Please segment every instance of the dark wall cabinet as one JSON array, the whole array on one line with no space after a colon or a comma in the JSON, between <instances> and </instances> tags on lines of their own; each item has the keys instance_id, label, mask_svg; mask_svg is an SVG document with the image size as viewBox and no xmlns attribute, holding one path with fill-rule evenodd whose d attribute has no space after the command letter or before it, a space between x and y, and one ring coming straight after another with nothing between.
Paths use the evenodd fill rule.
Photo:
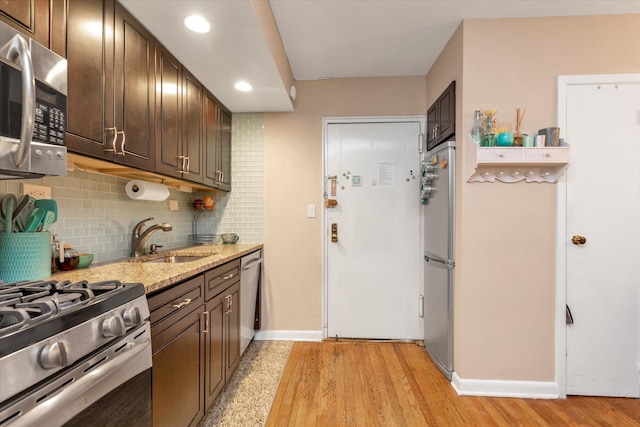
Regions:
<instances>
[{"instance_id":1,"label":"dark wall cabinet","mask_svg":"<svg viewBox=\"0 0 640 427\"><path fill-rule=\"evenodd\" d=\"M455 81L453 81L432 105L427 111L427 149L430 150L439 144L454 137L455 135L455 111L456 107L455 96Z\"/></svg>"},{"instance_id":2,"label":"dark wall cabinet","mask_svg":"<svg viewBox=\"0 0 640 427\"><path fill-rule=\"evenodd\" d=\"M163 174L203 184L203 166L204 144L203 140L204 126L203 106L204 98L204 86L165 48L158 42L155 54L158 84L156 88L156 150L158 154L156 162L156 171Z\"/></svg>"},{"instance_id":3,"label":"dark wall cabinet","mask_svg":"<svg viewBox=\"0 0 640 427\"><path fill-rule=\"evenodd\" d=\"M153 427L182 427L198 425L209 407L214 401L239 364L240 358L240 283L239 260L233 260L170 288L159 292L148 297L151 314L151 325L153 358L152 379Z\"/></svg>"},{"instance_id":4,"label":"dark wall cabinet","mask_svg":"<svg viewBox=\"0 0 640 427\"><path fill-rule=\"evenodd\" d=\"M231 191L231 114L209 91L205 91L204 108L204 124L205 160L203 183L224 191Z\"/></svg>"},{"instance_id":5,"label":"dark wall cabinet","mask_svg":"<svg viewBox=\"0 0 640 427\"><path fill-rule=\"evenodd\" d=\"M68 94L67 145L70 152L204 185L209 188L231 191L231 113L165 48L125 9L115 0L28 0L14 1L0 0L0 18L51 47L57 47L68 59Z\"/></svg>"},{"instance_id":6,"label":"dark wall cabinet","mask_svg":"<svg viewBox=\"0 0 640 427\"><path fill-rule=\"evenodd\" d=\"M146 170L153 171L155 164L154 131L155 66L154 62L155 38L138 21L116 2L109 0L68 0L67 31L68 77L69 81L67 137L67 144L71 151Z\"/></svg>"},{"instance_id":7,"label":"dark wall cabinet","mask_svg":"<svg viewBox=\"0 0 640 427\"><path fill-rule=\"evenodd\" d=\"M65 33L66 7L67 0L0 0L0 19L41 44L49 48L62 56L66 56Z\"/></svg>"}]
</instances>

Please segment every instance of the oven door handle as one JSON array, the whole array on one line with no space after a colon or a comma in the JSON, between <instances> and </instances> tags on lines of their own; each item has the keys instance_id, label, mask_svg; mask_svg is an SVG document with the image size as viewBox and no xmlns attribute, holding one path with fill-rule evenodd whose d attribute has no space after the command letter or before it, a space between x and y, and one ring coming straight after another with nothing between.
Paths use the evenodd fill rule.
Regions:
<instances>
[{"instance_id":1,"label":"oven door handle","mask_svg":"<svg viewBox=\"0 0 640 427\"><path fill-rule=\"evenodd\" d=\"M21 126L20 141L13 157L16 167L22 167L27 159L27 154L30 148L33 132L35 117L35 81L31 56L28 43L23 36L15 35L7 47L6 57L17 65L21 65L22 73L22 121Z\"/></svg>"}]
</instances>

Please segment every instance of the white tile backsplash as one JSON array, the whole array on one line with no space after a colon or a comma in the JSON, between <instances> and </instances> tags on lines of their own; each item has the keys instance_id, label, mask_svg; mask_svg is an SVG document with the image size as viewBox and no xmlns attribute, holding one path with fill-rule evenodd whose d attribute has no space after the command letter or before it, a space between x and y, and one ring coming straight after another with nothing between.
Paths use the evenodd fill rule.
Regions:
<instances>
[{"instance_id":1,"label":"white tile backsplash","mask_svg":"<svg viewBox=\"0 0 640 427\"><path fill-rule=\"evenodd\" d=\"M189 245L194 215L191 205L194 199L204 197L207 193L200 192L186 193L170 188L170 198L162 202L131 200L124 191L127 179L74 169L64 177L48 177L32 180L0 180L0 196L9 193L20 194L20 183L27 182L52 187L52 197L58 202L59 218L50 230L82 252L95 254L95 263L129 257L131 230L137 222L148 217L156 217L146 225L160 222L168 222L174 226L171 232L158 231L152 235L148 242L164 246L162 250ZM264 174L263 113L245 113L232 115L232 189L230 193L216 192L212 194L218 206L214 211L201 213L198 223L198 233L205 234L238 233L242 243L259 243L263 241L264 231ZM169 200L178 200L179 211L169 211Z\"/></svg>"}]
</instances>

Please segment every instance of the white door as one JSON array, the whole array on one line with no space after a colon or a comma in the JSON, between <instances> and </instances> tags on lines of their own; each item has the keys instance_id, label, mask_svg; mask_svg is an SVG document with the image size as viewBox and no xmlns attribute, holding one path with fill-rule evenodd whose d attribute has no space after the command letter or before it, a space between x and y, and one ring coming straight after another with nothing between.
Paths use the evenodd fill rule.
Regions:
<instances>
[{"instance_id":1,"label":"white door","mask_svg":"<svg viewBox=\"0 0 640 427\"><path fill-rule=\"evenodd\" d=\"M566 178L567 209L566 236L567 304L570 308L574 323L567 326L566 335L567 394L638 397L640 392L640 102L640 84L603 84L571 85L567 87L566 98L567 106L566 139L571 145L571 161ZM572 242L573 236L583 236L587 241L582 245L578 237Z\"/></svg>"},{"instance_id":2,"label":"white door","mask_svg":"<svg viewBox=\"0 0 640 427\"><path fill-rule=\"evenodd\" d=\"M418 118L407 122L391 122L327 123L325 129L326 143L325 173L327 198L337 200L335 208L325 208L325 223L328 231L325 238L327 290L327 337L386 339L421 339L422 330L418 307L422 287L421 278L421 233L419 185L419 138L424 125ZM337 226L337 242L332 242L331 224Z\"/></svg>"}]
</instances>

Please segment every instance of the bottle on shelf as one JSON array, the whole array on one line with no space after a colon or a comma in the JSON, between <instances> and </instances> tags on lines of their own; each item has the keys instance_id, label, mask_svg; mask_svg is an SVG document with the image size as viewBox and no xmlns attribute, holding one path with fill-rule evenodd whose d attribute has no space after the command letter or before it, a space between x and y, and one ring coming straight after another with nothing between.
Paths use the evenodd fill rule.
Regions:
<instances>
[{"instance_id":1,"label":"bottle on shelf","mask_svg":"<svg viewBox=\"0 0 640 427\"><path fill-rule=\"evenodd\" d=\"M480 109L476 109L474 115L474 122L473 126L471 130L471 136L475 143L479 146L481 145L483 132L483 126L482 119L483 115Z\"/></svg>"}]
</instances>

